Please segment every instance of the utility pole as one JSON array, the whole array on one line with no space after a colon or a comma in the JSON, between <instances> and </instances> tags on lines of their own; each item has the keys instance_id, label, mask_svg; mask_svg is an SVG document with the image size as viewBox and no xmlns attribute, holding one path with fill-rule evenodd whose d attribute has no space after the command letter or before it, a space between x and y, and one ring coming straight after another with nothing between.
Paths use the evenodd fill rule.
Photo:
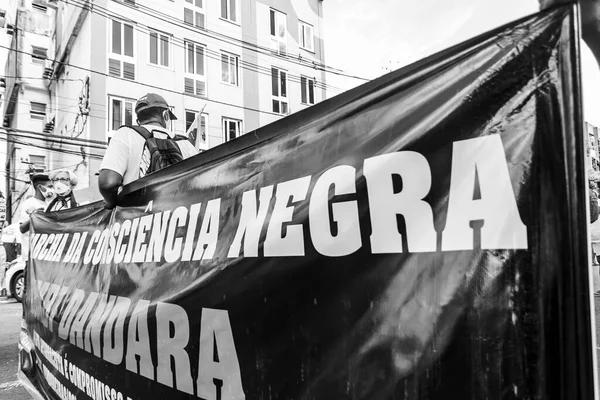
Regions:
<instances>
[{"instance_id":1,"label":"utility pole","mask_svg":"<svg viewBox=\"0 0 600 400\"><path fill-rule=\"evenodd\" d=\"M19 38L20 32L20 20L22 16L21 10L17 6L14 27L8 27L8 33L12 32L13 37L8 55L9 62L14 59L14 69L11 74L14 77L5 79L6 90L5 107L5 117L2 125L8 128L12 127L16 105L18 100L21 83L20 78L21 66L21 57L19 51L20 42ZM12 185L14 178L12 175L12 164L11 160L14 154L14 144L12 140L12 134L10 130L7 130L6 152L7 156L5 167L6 177L6 218L9 224L12 222Z\"/></svg>"}]
</instances>

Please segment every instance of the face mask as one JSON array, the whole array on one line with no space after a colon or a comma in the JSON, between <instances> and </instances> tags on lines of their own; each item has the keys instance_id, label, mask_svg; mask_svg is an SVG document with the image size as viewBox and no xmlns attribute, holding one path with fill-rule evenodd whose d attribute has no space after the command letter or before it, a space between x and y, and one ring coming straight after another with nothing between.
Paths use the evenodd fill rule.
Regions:
<instances>
[{"instance_id":1,"label":"face mask","mask_svg":"<svg viewBox=\"0 0 600 400\"><path fill-rule=\"evenodd\" d=\"M56 182L54 185L54 189L57 195L64 197L70 193L72 189L71 187L61 182Z\"/></svg>"},{"instance_id":2,"label":"face mask","mask_svg":"<svg viewBox=\"0 0 600 400\"><path fill-rule=\"evenodd\" d=\"M41 185L38 186L40 191L44 197L46 202L50 202L56 195L55 191L51 188Z\"/></svg>"}]
</instances>

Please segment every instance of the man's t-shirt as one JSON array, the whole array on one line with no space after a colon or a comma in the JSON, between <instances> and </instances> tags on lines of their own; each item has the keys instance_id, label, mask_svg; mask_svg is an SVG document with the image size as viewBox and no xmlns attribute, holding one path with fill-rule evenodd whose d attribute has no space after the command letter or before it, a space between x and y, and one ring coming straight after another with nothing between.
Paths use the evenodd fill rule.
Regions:
<instances>
[{"instance_id":1,"label":"man's t-shirt","mask_svg":"<svg viewBox=\"0 0 600 400\"><path fill-rule=\"evenodd\" d=\"M149 164L149 152L145 145L145 139L138 133L132 129L124 127L118 130L114 135L111 140L101 163L100 170L107 169L117 172L123 177L123 186L144 176ZM164 139L168 137L174 137L173 133L156 124L141 125L152 133L157 138ZM176 141L184 159L198 154L192 143L186 140Z\"/></svg>"},{"instance_id":2,"label":"man's t-shirt","mask_svg":"<svg viewBox=\"0 0 600 400\"><path fill-rule=\"evenodd\" d=\"M29 197L31 198L26 199L21 206L21 211L19 221L20 223L28 221L31 213L37 210L41 210L44 211L47 205L45 201L38 199L34 197ZM28 260L29 254L29 242L30 232L27 232L21 235L21 252L23 260Z\"/></svg>"}]
</instances>

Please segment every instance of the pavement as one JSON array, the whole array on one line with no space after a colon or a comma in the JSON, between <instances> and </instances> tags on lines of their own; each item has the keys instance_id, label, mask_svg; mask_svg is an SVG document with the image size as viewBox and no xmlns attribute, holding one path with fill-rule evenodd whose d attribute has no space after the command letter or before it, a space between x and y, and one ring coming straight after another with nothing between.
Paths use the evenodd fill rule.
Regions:
<instances>
[{"instance_id":1,"label":"pavement","mask_svg":"<svg viewBox=\"0 0 600 400\"><path fill-rule=\"evenodd\" d=\"M17 378L18 364L18 349L17 344L19 339L22 311L22 305L13 299L7 299L4 297L0 297L0 395L0 400L31 400L32 398Z\"/></svg>"}]
</instances>

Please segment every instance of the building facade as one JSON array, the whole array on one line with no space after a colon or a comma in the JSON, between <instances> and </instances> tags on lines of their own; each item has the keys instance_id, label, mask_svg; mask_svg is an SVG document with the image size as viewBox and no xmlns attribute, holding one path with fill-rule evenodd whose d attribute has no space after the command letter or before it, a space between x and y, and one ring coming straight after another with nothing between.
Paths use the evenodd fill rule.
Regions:
<instances>
[{"instance_id":1,"label":"building facade","mask_svg":"<svg viewBox=\"0 0 600 400\"><path fill-rule=\"evenodd\" d=\"M52 57L51 51L52 37L56 8L54 4L39 0L11 0L5 13L5 26L2 32L7 35L10 44L4 71L3 118L3 127L0 131L0 139L3 144L3 157L5 169L2 174L7 201L7 211L9 222L12 215L18 213L21 202L34 193L28 177L31 172L48 170L50 163L49 155L53 146L46 136L53 129L51 115L52 103L51 94L47 86L48 68L48 58Z\"/></svg>"},{"instance_id":2,"label":"building facade","mask_svg":"<svg viewBox=\"0 0 600 400\"><path fill-rule=\"evenodd\" d=\"M136 123L134 108L136 99L149 92L159 93L169 102L178 118L171 127L174 132L183 135L198 116L200 131L195 145L201 150L216 146L325 99L326 95L325 73L318 66L324 64L321 0L225 0L219 1L197 0L99 1L78 0L57 3L56 29L53 35L54 60L49 88L53 99L54 134L82 140L81 154L55 153L50 164L76 165L81 184L83 197L97 197L97 176L104 145L121 125Z\"/></svg>"}]
</instances>

